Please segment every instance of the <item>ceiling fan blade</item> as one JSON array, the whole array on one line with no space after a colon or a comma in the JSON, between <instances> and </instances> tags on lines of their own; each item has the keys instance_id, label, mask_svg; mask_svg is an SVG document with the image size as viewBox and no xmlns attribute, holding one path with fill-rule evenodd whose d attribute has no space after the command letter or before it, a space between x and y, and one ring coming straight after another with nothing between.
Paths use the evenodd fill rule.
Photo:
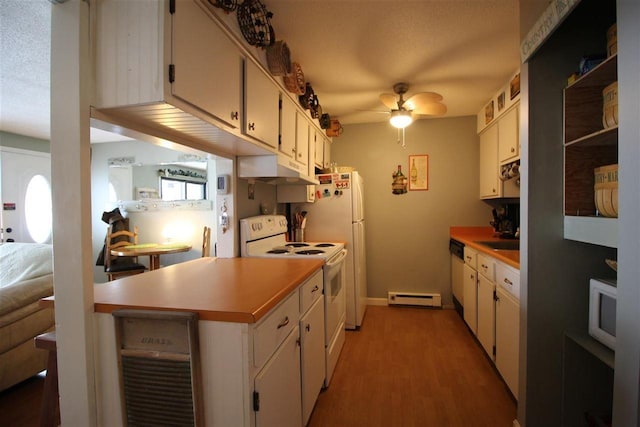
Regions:
<instances>
[{"instance_id":1,"label":"ceiling fan blade","mask_svg":"<svg viewBox=\"0 0 640 427\"><path fill-rule=\"evenodd\" d=\"M394 94L384 93L379 96L380 101L387 107L390 109L398 109L398 103L397 96Z\"/></svg>"},{"instance_id":2,"label":"ceiling fan blade","mask_svg":"<svg viewBox=\"0 0 640 427\"><path fill-rule=\"evenodd\" d=\"M412 111L413 114L418 115L426 115L433 116L442 115L446 113L447 109L446 105L436 102L424 105Z\"/></svg>"},{"instance_id":3,"label":"ceiling fan blade","mask_svg":"<svg viewBox=\"0 0 640 427\"><path fill-rule=\"evenodd\" d=\"M422 92L413 95L408 99L404 102L404 107L409 110L413 110L420 109L424 105L436 102L442 101L443 97L439 94L434 92Z\"/></svg>"}]
</instances>

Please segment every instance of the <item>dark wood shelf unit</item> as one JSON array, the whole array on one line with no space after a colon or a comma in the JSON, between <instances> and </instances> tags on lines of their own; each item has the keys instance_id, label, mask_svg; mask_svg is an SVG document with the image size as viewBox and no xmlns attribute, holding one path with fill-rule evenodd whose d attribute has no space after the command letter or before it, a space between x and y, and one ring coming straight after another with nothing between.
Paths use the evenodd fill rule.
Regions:
<instances>
[{"instance_id":1,"label":"dark wood shelf unit","mask_svg":"<svg viewBox=\"0 0 640 427\"><path fill-rule=\"evenodd\" d=\"M602 122L603 106L603 89L611 83L617 80L617 55L612 55L588 73L581 77L565 89L564 97L565 123L565 144L605 129Z\"/></svg>"},{"instance_id":2,"label":"dark wood shelf unit","mask_svg":"<svg viewBox=\"0 0 640 427\"><path fill-rule=\"evenodd\" d=\"M603 89L617 79L617 55L613 55L567 87L564 92L564 138L565 152L564 189L565 199L564 214L568 216L596 216L594 196L594 168L618 163L618 127L603 128Z\"/></svg>"}]
</instances>

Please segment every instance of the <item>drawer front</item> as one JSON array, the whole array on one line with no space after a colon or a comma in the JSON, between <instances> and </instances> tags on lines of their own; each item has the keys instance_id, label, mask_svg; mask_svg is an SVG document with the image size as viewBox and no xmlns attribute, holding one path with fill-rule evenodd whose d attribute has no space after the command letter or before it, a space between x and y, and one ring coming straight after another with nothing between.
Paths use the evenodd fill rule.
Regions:
<instances>
[{"instance_id":1,"label":"drawer front","mask_svg":"<svg viewBox=\"0 0 640 427\"><path fill-rule=\"evenodd\" d=\"M519 300L520 292L520 277L519 270L515 269L511 267L501 263L497 263L496 268L496 283L501 287L507 291Z\"/></svg>"},{"instance_id":2,"label":"drawer front","mask_svg":"<svg viewBox=\"0 0 640 427\"><path fill-rule=\"evenodd\" d=\"M300 289L300 313L304 314L323 293L323 271L321 269L317 272L302 285Z\"/></svg>"},{"instance_id":3,"label":"drawer front","mask_svg":"<svg viewBox=\"0 0 640 427\"><path fill-rule=\"evenodd\" d=\"M298 323L299 317L299 297L297 289L289 296L258 324L256 326L254 330L254 365L259 368L264 364Z\"/></svg>"},{"instance_id":4,"label":"drawer front","mask_svg":"<svg viewBox=\"0 0 640 427\"><path fill-rule=\"evenodd\" d=\"M486 278L495 283L495 259L491 257L488 257L482 254L478 254L477 259L477 268L478 272L482 274Z\"/></svg>"},{"instance_id":5,"label":"drawer front","mask_svg":"<svg viewBox=\"0 0 640 427\"><path fill-rule=\"evenodd\" d=\"M465 263L475 270L477 270L477 257L478 255L476 251L466 246L465 245L464 252L464 259Z\"/></svg>"}]
</instances>

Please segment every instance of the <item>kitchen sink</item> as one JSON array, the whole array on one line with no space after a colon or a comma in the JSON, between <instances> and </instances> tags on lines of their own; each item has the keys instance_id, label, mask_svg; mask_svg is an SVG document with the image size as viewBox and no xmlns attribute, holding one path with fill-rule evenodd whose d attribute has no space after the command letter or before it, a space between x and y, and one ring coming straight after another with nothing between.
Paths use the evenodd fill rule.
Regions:
<instances>
[{"instance_id":1,"label":"kitchen sink","mask_svg":"<svg viewBox=\"0 0 640 427\"><path fill-rule=\"evenodd\" d=\"M483 245L495 250L519 250L519 240L505 240L503 241L476 241L476 243Z\"/></svg>"}]
</instances>

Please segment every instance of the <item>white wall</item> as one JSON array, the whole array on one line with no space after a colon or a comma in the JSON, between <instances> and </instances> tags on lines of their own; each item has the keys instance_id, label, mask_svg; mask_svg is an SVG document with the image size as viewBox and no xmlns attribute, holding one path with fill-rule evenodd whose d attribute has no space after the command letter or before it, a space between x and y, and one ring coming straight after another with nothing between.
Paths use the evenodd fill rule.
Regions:
<instances>
[{"instance_id":1,"label":"white wall","mask_svg":"<svg viewBox=\"0 0 640 427\"><path fill-rule=\"evenodd\" d=\"M450 281L450 257L448 249L449 226L488 226L491 218L491 206L479 200L479 150L475 116L458 118L419 120L406 129L406 149L397 144L397 131L386 122L374 124L344 126L344 133L333 141L331 148L332 158L339 166L354 166L365 179L365 207L368 296L375 298L386 298L388 291L441 292L443 304L452 305ZM391 193L392 174L400 163L406 175L410 155L429 154L428 191L410 191L402 196Z\"/></svg>"}]
</instances>

